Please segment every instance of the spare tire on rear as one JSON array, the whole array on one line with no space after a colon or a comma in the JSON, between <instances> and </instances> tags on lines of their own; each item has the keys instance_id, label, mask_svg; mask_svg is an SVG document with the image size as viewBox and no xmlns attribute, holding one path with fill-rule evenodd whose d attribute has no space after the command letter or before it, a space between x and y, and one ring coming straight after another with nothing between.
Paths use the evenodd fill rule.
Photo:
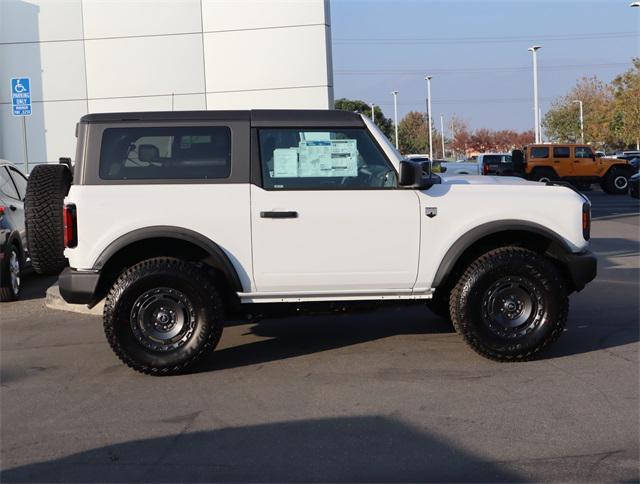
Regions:
<instances>
[{"instance_id":1,"label":"spare tire on rear","mask_svg":"<svg viewBox=\"0 0 640 484\"><path fill-rule=\"evenodd\" d=\"M27 186L25 204L25 223L27 234L27 244L33 268L39 274L58 274L66 265L66 260L63 254L64 248L63 201L69 190L72 177L68 167L61 164L43 164L35 166L29 177Z\"/></svg>"}]
</instances>

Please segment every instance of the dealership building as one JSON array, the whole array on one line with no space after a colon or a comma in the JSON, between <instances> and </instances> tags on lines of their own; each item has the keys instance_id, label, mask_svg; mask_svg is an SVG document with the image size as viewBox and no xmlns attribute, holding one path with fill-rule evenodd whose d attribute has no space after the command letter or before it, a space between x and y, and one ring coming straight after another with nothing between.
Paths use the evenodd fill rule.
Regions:
<instances>
[{"instance_id":1,"label":"dealership building","mask_svg":"<svg viewBox=\"0 0 640 484\"><path fill-rule=\"evenodd\" d=\"M86 113L130 111L246 109L257 108L329 108L333 102L329 0L128 0L1 0L0 8L0 157L22 165L24 159L23 126L26 132L29 164L56 160L62 156L75 157L75 124ZM13 115L11 78L30 78L31 114L23 119Z\"/></svg>"}]
</instances>

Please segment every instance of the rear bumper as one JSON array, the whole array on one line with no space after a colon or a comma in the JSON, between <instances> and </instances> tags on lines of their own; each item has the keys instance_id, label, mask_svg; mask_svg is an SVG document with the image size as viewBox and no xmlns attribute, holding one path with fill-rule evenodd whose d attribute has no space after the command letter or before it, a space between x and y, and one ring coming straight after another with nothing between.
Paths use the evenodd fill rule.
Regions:
<instances>
[{"instance_id":1,"label":"rear bumper","mask_svg":"<svg viewBox=\"0 0 640 484\"><path fill-rule=\"evenodd\" d=\"M95 292L99 281L100 275L100 271L79 271L66 267L60 275L58 280L60 293L64 300L69 303L76 304L89 304L93 302Z\"/></svg>"},{"instance_id":2,"label":"rear bumper","mask_svg":"<svg viewBox=\"0 0 640 484\"><path fill-rule=\"evenodd\" d=\"M562 261L566 266L575 290L578 291L582 290L586 285L596 277L597 273L597 259L593 253L589 251L585 251L580 253L565 253L562 257Z\"/></svg>"}]
</instances>

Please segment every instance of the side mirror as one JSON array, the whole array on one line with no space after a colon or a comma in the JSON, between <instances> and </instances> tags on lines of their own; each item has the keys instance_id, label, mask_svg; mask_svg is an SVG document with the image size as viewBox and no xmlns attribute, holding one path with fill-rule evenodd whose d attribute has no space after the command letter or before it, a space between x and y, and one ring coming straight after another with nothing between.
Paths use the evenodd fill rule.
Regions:
<instances>
[{"instance_id":1,"label":"side mirror","mask_svg":"<svg viewBox=\"0 0 640 484\"><path fill-rule=\"evenodd\" d=\"M439 176L432 174L429 162L419 162L407 160L402 160L400 163L400 168L399 185L406 188L427 189L436 184L442 183Z\"/></svg>"},{"instance_id":2,"label":"side mirror","mask_svg":"<svg viewBox=\"0 0 640 484\"><path fill-rule=\"evenodd\" d=\"M142 144L138 146L138 159L143 162L149 162L147 163L157 162L159 159L159 149L155 145L147 144Z\"/></svg>"},{"instance_id":3,"label":"side mirror","mask_svg":"<svg viewBox=\"0 0 640 484\"><path fill-rule=\"evenodd\" d=\"M512 159L513 169L514 173L519 174L523 174L525 170L524 154L525 153L521 150L516 149L512 151Z\"/></svg>"}]
</instances>

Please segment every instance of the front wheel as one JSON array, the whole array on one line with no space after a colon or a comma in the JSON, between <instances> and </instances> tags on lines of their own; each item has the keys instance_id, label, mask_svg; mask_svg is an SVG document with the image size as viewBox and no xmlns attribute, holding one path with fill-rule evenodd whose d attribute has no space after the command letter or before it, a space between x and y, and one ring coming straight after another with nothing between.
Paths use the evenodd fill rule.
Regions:
<instances>
[{"instance_id":1,"label":"front wheel","mask_svg":"<svg viewBox=\"0 0 640 484\"><path fill-rule=\"evenodd\" d=\"M476 259L467 269L452 291L450 300L452 321L457 331L476 352L488 358L499 361L525 361L533 358L558 338L565 326L568 313L568 292L563 277L550 260L530 250L517 247L503 247L491 251Z\"/></svg>"},{"instance_id":2,"label":"front wheel","mask_svg":"<svg viewBox=\"0 0 640 484\"><path fill-rule=\"evenodd\" d=\"M119 359L136 371L154 375L179 374L216 346L221 336L223 325L222 300L211 279L207 274L192 263L172 258L154 258L139 263L125 271L114 284L107 297L104 310L104 329L109 344Z\"/></svg>"}]
</instances>

